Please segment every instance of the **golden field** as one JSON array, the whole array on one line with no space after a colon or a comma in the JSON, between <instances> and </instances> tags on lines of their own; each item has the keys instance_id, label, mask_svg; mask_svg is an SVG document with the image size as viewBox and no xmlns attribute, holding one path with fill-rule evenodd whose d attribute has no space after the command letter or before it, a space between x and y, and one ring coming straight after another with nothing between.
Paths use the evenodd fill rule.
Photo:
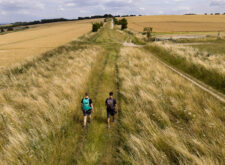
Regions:
<instances>
[{"instance_id":1,"label":"golden field","mask_svg":"<svg viewBox=\"0 0 225 165\"><path fill-rule=\"evenodd\" d=\"M68 22L52 23L40 25L36 25L30 26L30 29L23 31L1 35L0 38L0 68L7 66L9 66L13 64L18 63L30 56L35 56L57 47L65 44L83 35L91 30L91 21L100 21L96 19L97 20L89 20Z\"/></svg>"},{"instance_id":2,"label":"golden field","mask_svg":"<svg viewBox=\"0 0 225 165\"><path fill-rule=\"evenodd\" d=\"M225 30L225 15L162 15L158 16L145 16L131 17L127 17L128 21L128 27L132 30L140 32L142 32L144 27L153 27L153 31L156 32L217 32L219 31L224 32Z\"/></svg>"},{"instance_id":3,"label":"golden field","mask_svg":"<svg viewBox=\"0 0 225 165\"><path fill-rule=\"evenodd\" d=\"M224 139L225 122L224 105L220 102L170 70L164 66L152 56L152 54L139 48L122 48L120 53L119 62L119 78L121 81L121 116L121 135L123 140L120 147L121 157L124 159L122 164L132 164L136 165L143 164L155 164L159 165L172 164L178 164L187 165L191 164L200 165L215 165L224 164L225 160Z\"/></svg>"}]
</instances>

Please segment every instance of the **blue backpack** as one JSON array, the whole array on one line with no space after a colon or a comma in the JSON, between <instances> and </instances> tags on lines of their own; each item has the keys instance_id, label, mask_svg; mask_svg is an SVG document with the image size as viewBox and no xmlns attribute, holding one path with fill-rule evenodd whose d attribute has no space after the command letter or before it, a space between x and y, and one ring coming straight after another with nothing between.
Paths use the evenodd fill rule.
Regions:
<instances>
[{"instance_id":1,"label":"blue backpack","mask_svg":"<svg viewBox=\"0 0 225 165\"><path fill-rule=\"evenodd\" d=\"M89 104L89 98L87 99L84 98L82 103L82 107L83 111L87 111L91 110L91 108Z\"/></svg>"}]
</instances>

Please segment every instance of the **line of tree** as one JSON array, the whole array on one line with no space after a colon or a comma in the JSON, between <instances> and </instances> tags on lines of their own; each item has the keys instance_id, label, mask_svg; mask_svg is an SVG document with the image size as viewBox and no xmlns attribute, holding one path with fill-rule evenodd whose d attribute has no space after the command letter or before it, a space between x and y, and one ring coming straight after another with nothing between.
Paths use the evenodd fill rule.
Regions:
<instances>
[{"instance_id":1,"label":"line of tree","mask_svg":"<svg viewBox=\"0 0 225 165\"><path fill-rule=\"evenodd\" d=\"M115 17L113 17L114 24L119 25L121 25L121 30L127 29L128 22L126 18L121 19L119 20Z\"/></svg>"},{"instance_id":2,"label":"line of tree","mask_svg":"<svg viewBox=\"0 0 225 165\"><path fill-rule=\"evenodd\" d=\"M70 19L60 18L56 18L52 19L44 19L28 22L16 22L11 25L15 27L16 26L25 26L30 25L41 24L50 23L57 22L68 21L72 21Z\"/></svg>"},{"instance_id":3,"label":"line of tree","mask_svg":"<svg viewBox=\"0 0 225 165\"><path fill-rule=\"evenodd\" d=\"M11 26L7 26L9 27L0 28L0 33L2 33L6 31L13 31L15 29Z\"/></svg>"},{"instance_id":4,"label":"line of tree","mask_svg":"<svg viewBox=\"0 0 225 165\"><path fill-rule=\"evenodd\" d=\"M118 15L114 15L114 16L111 14L107 14L103 15L98 15L90 16L82 17L78 17L78 20L91 19L106 18L121 17L128 17L137 16L135 15L121 15L123 16Z\"/></svg>"},{"instance_id":5,"label":"line of tree","mask_svg":"<svg viewBox=\"0 0 225 165\"><path fill-rule=\"evenodd\" d=\"M123 17L128 17L137 16L135 15L122 15L124 16L117 15L113 16L112 14L106 14L102 15L97 15L85 17L78 17L78 19L69 19L61 18L45 19L38 20L27 22L17 22L10 24L12 25L4 26L4 30L8 30L9 27L9 31L10 30L12 26L12 28L20 26L24 26L40 24L51 23L56 22L71 21L80 20L91 19L106 18ZM1 28L0 30L1 32Z\"/></svg>"},{"instance_id":6,"label":"line of tree","mask_svg":"<svg viewBox=\"0 0 225 165\"><path fill-rule=\"evenodd\" d=\"M100 29L102 26L103 28L103 22L96 22L98 23L93 23L92 26L92 32L97 32L99 28Z\"/></svg>"}]
</instances>

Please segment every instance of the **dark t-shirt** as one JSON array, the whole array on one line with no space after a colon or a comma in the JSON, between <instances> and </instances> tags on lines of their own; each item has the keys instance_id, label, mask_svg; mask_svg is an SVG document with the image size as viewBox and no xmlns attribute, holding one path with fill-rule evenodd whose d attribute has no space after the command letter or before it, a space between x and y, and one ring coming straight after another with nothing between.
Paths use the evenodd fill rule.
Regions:
<instances>
[{"instance_id":1,"label":"dark t-shirt","mask_svg":"<svg viewBox=\"0 0 225 165\"><path fill-rule=\"evenodd\" d=\"M117 104L115 99L111 98L114 100L113 101L114 108L112 110L111 108L107 106L107 111L110 111L115 110L115 105ZM112 99L110 98L107 98L105 102L106 106L107 104L108 99Z\"/></svg>"},{"instance_id":2,"label":"dark t-shirt","mask_svg":"<svg viewBox=\"0 0 225 165\"><path fill-rule=\"evenodd\" d=\"M89 106L91 107L92 102L93 103L91 99L89 97ZM84 98L81 100L81 104L83 104L83 99L88 99L88 98Z\"/></svg>"}]
</instances>

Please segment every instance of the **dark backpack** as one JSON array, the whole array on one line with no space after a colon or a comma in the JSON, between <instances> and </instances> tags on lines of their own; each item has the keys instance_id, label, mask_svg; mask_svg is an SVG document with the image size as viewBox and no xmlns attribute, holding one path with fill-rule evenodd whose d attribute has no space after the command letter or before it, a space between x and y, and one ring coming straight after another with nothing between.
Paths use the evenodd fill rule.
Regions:
<instances>
[{"instance_id":1,"label":"dark backpack","mask_svg":"<svg viewBox=\"0 0 225 165\"><path fill-rule=\"evenodd\" d=\"M107 102L107 108L113 110L115 109L114 102L115 101L111 98L108 98L106 104Z\"/></svg>"}]
</instances>

